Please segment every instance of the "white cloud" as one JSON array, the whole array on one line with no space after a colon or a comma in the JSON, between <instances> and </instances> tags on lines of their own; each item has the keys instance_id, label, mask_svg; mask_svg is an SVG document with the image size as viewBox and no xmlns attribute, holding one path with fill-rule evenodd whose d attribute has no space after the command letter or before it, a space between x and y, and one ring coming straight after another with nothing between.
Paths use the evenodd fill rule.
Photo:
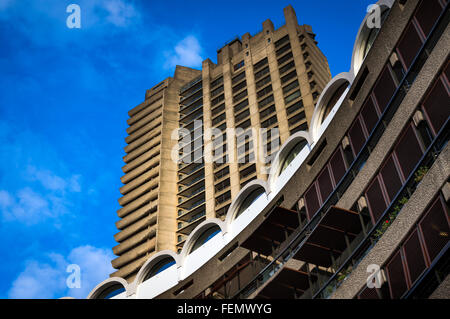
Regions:
<instances>
[{"instance_id":1,"label":"white cloud","mask_svg":"<svg viewBox=\"0 0 450 319\"><path fill-rule=\"evenodd\" d=\"M108 249L97 248L92 246L87 245L75 248L65 257L59 254L53 253L45 255L47 261L27 260L25 270L19 274L13 283L8 293L9 298L58 298L68 296L79 298L86 298L89 293L97 284L106 279L113 270L110 262L113 257L112 252ZM81 288L68 288L66 282L70 273L66 272L68 264L77 264L80 268L81 274Z\"/></svg>"},{"instance_id":2,"label":"white cloud","mask_svg":"<svg viewBox=\"0 0 450 319\"><path fill-rule=\"evenodd\" d=\"M116 26L124 27L133 22L133 19L136 19L138 17L138 13L132 4L123 2L122 0L107 0L102 3L103 8L107 11L108 14L106 18L111 23Z\"/></svg>"},{"instance_id":3,"label":"white cloud","mask_svg":"<svg viewBox=\"0 0 450 319\"><path fill-rule=\"evenodd\" d=\"M190 35L185 38L176 44L172 52L166 52L167 62L166 60L165 68L171 69L177 65L180 65L188 67L200 67L202 63L202 56L201 58L202 49L199 42L195 36Z\"/></svg>"}]
</instances>

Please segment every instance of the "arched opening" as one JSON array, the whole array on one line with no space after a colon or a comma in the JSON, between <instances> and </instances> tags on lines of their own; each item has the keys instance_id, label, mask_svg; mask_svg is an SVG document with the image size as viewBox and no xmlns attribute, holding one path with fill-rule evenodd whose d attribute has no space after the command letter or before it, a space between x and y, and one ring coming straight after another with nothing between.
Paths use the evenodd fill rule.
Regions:
<instances>
[{"instance_id":1,"label":"arched opening","mask_svg":"<svg viewBox=\"0 0 450 319\"><path fill-rule=\"evenodd\" d=\"M346 81L340 85L335 91L328 101L324 109L320 124L322 124L336 104L341 97L342 95L348 87L350 82Z\"/></svg>"},{"instance_id":2,"label":"arched opening","mask_svg":"<svg viewBox=\"0 0 450 319\"><path fill-rule=\"evenodd\" d=\"M286 155L281 164L280 169L279 176L295 158L301 151L307 143L307 139L303 139L300 141L292 147L288 154Z\"/></svg>"},{"instance_id":3,"label":"arched opening","mask_svg":"<svg viewBox=\"0 0 450 319\"><path fill-rule=\"evenodd\" d=\"M116 283L111 285L110 285L97 295L95 299L110 299L118 295L123 292L125 292L125 288L122 284L118 283Z\"/></svg>"},{"instance_id":4,"label":"arched opening","mask_svg":"<svg viewBox=\"0 0 450 319\"><path fill-rule=\"evenodd\" d=\"M192 247L189 253L191 253L198 249L200 247L207 242L216 235L222 231L218 225L213 225L215 226L210 227L206 230L200 235L192 246Z\"/></svg>"},{"instance_id":5,"label":"arched opening","mask_svg":"<svg viewBox=\"0 0 450 319\"><path fill-rule=\"evenodd\" d=\"M144 277L143 281L145 281L158 274L165 270L176 263L176 262L172 257L168 256L159 261L154 265L151 268Z\"/></svg>"},{"instance_id":6,"label":"arched opening","mask_svg":"<svg viewBox=\"0 0 450 319\"><path fill-rule=\"evenodd\" d=\"M260 197L265 193L265 189L262 187L257 187L257 188L250 192L246 198L245 198L237 211L235 218L236 218L240 215L253 203Z\"/></svg>"},{"instance_id":7,"label":"arched opening","mask_svg":"<svg viewBox=\"0 0 450 319\"><path fill-rule=\"evenodd\" d=\"M362 44L363 60L367 55L371 48L380 30L380 28L379 28L373 27L375 28L370 28L368 33L365 38L365 40ZM383 7L381 14L380 21L382 26L388 15L389 11L388 7Z\"/></svg>"}]
</instances>

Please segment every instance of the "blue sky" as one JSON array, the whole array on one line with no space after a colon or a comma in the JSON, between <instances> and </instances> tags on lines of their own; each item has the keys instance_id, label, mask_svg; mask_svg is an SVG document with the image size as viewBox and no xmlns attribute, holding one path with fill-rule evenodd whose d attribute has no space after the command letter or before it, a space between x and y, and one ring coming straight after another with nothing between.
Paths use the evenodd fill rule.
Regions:
<instances>
[{"instance_id":1,"label":"blue sky","mask_svg":"<svg viewBox=\"0 0 450 319\"><path fill-rule=\"evenodd\" d=\"M319 1L299 0L283 1L230 1L225 2L203 1L49 0L0 0L0 243L0 274L0 298L58 298L64 296L85 297L90 290L112 272L110 261L113 257L111 249L116 244L113 238L117 214L123 151L125 144L127 111L143 101L146 90L172 74L176 64L199 68L203 59L216 60L216 50L236 35L260 32L263 20L272 19L276 28L284 24L283 7L293 4L300 24L311 24L320 47L327 57L333 75L349 70L354 39L367 7L372 1ZM68 29L66 7L73 2L81 7L81 29ZM67 264L79 264L81 271L81 288L66 288Z\"/></svg>"}]
</instances>

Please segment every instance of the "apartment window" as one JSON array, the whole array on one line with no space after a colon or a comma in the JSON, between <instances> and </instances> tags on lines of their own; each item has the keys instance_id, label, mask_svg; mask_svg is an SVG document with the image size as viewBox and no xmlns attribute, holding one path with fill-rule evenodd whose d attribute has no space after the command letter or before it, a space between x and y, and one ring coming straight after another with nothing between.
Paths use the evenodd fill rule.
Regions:
<instances>
[{"instance_id":1,"label":"apartment window","mask_svg":"<svg viewBox=\"0 0 450 319\"><path fill-rule=\"evenodd\" d=\"M442 76L438 78L430 92L423 102L422 106L431 125L434 135L438 133L450 115L450 108L447 106L450 105L450 94L448 89L449 85L447 80Z\"/></svg>"},{"instance_id":2,"label":"apartment window","mask_svg":"<svg viewBox=\"0 0 450 319\"><path fill-rule=\"evenodd\" d=\"M231 198L231 193L232 192L228 191L223 194L215 198L216 202L216 205L219 205L225 202Z\"/></svg>"},{"instance_id":3,"label":"apartment window","mask_svg":"<svg viewBox=\"0 0 450 319\"><path fill-rule=\"evenodd\" d=\"M280 58L279 58L277 62L278 62L278 65L280 65L284 63L290 59L294 57L293 56L292 52L290 52L288 53Z\"/></svg>"},{"instance_id":4,"label":"apartment window","mask_svg":"<svg viewBox=\"0 0 450 319\"><path fill-rule=\"evenodd\" d=\"M261 127L263 128L267 128L272 125L276 123L277 123L277 118L275 114L274 116L265 121L261 123Z\"/></svg>"},{"instance_id":5,"label":"apartment window","mask_svg":"<svg viewBox=\"0 0 450 319\"><path fill-rule=\"evenodd\" d=\"M238 101L247 96L247 90L246 90L242 91L242 92L238 94L233 97L233 101L234 103Z\"/></svg>"},{"instance_id":6,"label":"apartment window","mask_svg":"<svg viewBox=\"0 0 450 319\"><path fill-rule=\"evenodd\" d=\"M224 91L224 87L222 86L219 87L211 92L211 98L215 97L216 96Z\"/></svg>"},{"instance_id":7,"label":"apartment window","mask_svg":"<svg viewBox=\"0 0 450 319\"><path fill-rule=\"evenodd\" d=\"M244 107L248 106L248 99L245 99L245 100L234 106L234 112L236 113L243 109Z\"/></svg>"},{"instance_id":8,"label":"apartment window","mask_svg":"<svg viewBox=\"0 0 450 319\"><path fill-rule=\"evenodd\" d=\"M284 87L283 88L283 92L284 94L290 91L299 86L299 84L298 80L296 80L292 82L288 85Z\"/></svg>"},{"instance_id":9,"label":"apartment window","mask_svg":"<svg viewBox=\"0 0 450 319\"><path fill-rule=\"evenodd\" d=\"M293 71L289 73L281 78L281 83L283 84L290 80L291 79L297 76L297 74L295 70L293 70Z\"/></svg>"},{"instance_id":10,"label":"apartment window","mask_svg":"<svg viewBox=\"0 0 450 319\"><path fill-rule=\"evenodd\" d=\"M302 42L305 38L305 37L302 33L299 37L299 41Z\"/></svg>"},{"instance_id":11,"label":"apartment window","mask_svg":"<svg viewBox=\"0 0 450 319\"><path fill-rule=\"evenodd\" d=\"M301 112L296 115L290 118L289 118L288 122L289 126L295 126L293 125L297 124L305 119L305 113L303 112Z\"/></svg>"},{"instance_id":12,"label":"apartment window","mask_svg":"<svg viewBox=\"0 0 450 319\"><path fill-rule=\"evenodd\" d=\"M358 116L355 121L348 131L348 135L353 152L353 155L356 157L362 148L366 140L366 137L363 131L363 127Z\"/></svg>"},{"instance_id":13,"label":"apartment window","mask_svg":"<svg viewBox=\"0 0 450 319\"><path fill-rule=\"evenodd\" d=\"M366 192L365 196L367 200L370 212L372 216L373 223L377 222L387 207L387 204L385 199L383 193L380 181L378 175L372 182Z\"/></svg>"},{"instance_id":14,"label":"apartment window","mask_svg":"<svg viewBox=\"0 0 450 319\"><path fill-rule=\"evenodd\" d=\"M249 116L250 114L250 113L249 109L247 109L235 116L235 122L238 123Z\"/></svg>"},{"instance_id":15,"label":"apartment window","mask_svg":"<svg viewBox=\"0 0 450 319\"><path fill-rule=\"evenodd\" d=\"M286 97L285 98L285 103L288 104L294 100L301 96L300 91L299 90L295 91L295 92L291 94Z\"/></svg>"},{"instance_id":16,"label":"apartment window","mask_svg":"<svg viewBox=\"0 0 450 319\"><path fill-rule=\"evenodd\" d=\"M258 102L258 106L260 109L269 104L270 102L271 104L274 100L274 99L273 95L271 95Z\"/></svg>"},{"instance_id":17,"label":"apartment window","mask_svg":"<svg viewBox=\"0 0 450 319\"><path fill-rule=\"evenodd\" d=\"M287 115L289 115L295 112L300 109L303 109L304 105L302 100L299 100L299 101L288 107L286 110Z\"/></svg>"},{"instance_id":18,"label":"apartment window","mask_svg":"<svg viewBox=\"0 0 450 319\"><path fill-rule=\"evenodd\" d=\"M229 174L229 166L227 166L216 173L214 174L215 180L218 180Z\"/></svg>"},{"instance_id":19,"label":"apartment window","mask_svg":"<svg viewBox=\"0 0 450 319\"><path fill-rule=\"evenodd\" d=\"M226 117L225 113L222 113L222 114L216 117L212 120L212 125L214 126L223 121L223 119L224 121Z\"/></svg>"},{"instance_id":20,"label":"apartment window","mask_svg":"<svg viewBox=\"0 0 450 319\"><path fill-rule=\"evenodd\" d=\"M401 297L408 289L404 270L402 261L402 257L399 250L394 256L386 267L386 271L389 283L391 296L392 299L397 299Z\"/></svg>"},{"instance_id":21,"label":"apartment window","mask_svg":"<svg viewBox=\"0 0 450 319\"><path fill-rule=\"evenodd\" d=\"M212 108L211 114L212 116L216 116L217 115L225 110L225 105L224 103L218 106L213 109Z\"/></svg>"},{"instance_id":22,"label":"apartment window","mask_svg":"<svg viewBox=\"0 0 450 319\"><path fill-rule=\"evenodd\" d=\"M242 61L238 63L235 65L234 66L234 71L238 70L239 69L244 66L244 60L242 60Z\"/></svg>"},{"instance_id":23,"label":"apartment window","mask_svg":"<svg viewBox=\"0 0 450 319\"><path fill-rule=\"evenodd\" d=\"M230 186L230 180L228 179L225 180L215 185L215 191L218 192L219 192Z\"/></svg>"},{"instance_id":24,"label":"apartment window","mask_svg":"<svg viewBox=\"0 0 450 319\"><path fill-rule=\"evenodd\" d=\"M326 200L331 193L333 189L333 186L328 166L326 166L322 172L319 175L318 180L317 178L320 193L323 202Z\"/></svg>"},{"instance_id":25,"label":"apartment window","mask_svg":"<svg viewBox=\"0 0 450 319\"><path fill-rule=\"evenodd\" d=\"M448 237L443 234L449 234L450 232L448 221L448 207L440 196L433 202L433 203L419 223L419 225L423 238L425 246L431 261L433 261L441 251L448 243Z\"/></svg>"},{"instance_id":26,"label":"apartment window","mask_svg":"<svg viewBox=\"0 0 450 319\"><path fill-rule=\"evenodd\" d=\"M312 217L313 217L320 207L319 199L316 186L316 183L313 183L309 189L306 192L304 196L307 215L310 221Z\"/></svg>"},{"instance_id":27,"label":"apartment window","mask_svg":"<svg viewBox=\"0 0 450 319\"><path fill-rule=\"evenodd\" d=\"M304 50L307 48L306 42L305 44L304 42L301 46L301 49Z\"/></svg>"},{"instance_id":28,"label":"apartment window","mask_svg":"<svg viewBox=\"0 0 450 319\"><path fill-rule=\"evenodd\" d=\"M245 71L241 72L241 73L237 75L232 78L232 83L233 85L239 82L243 79L245 78Z\"/></svg>"},{"instance_id":29,"label":"apartment window","mask_svg":"<svg viewBox=\"0 0 450 319\"><path fill-rule=\"evenodd\" d=\"M233 94L234 94L243 88L246 87L246 81L244 81L240 83L233 87L232 90Z\"/></svg>"},{"instance_id":30,"label":"apartment window","mask_svg":"<svg viewBox=\"0 0 450 319\"><path fill-rule=\"evenodd\" d=\"M257 97L258 99L262 97L271 92L272 92L272 85L270 85L261 90L257 92Z\"/></svg>"},{"instance_id":31,"label":"apartment window","mask_svg":"<svg viewBox=\"0 0 450 319\"><path fill-rule=\"evenodd\" d=\"M281 48L276 51L276 55L278 56L291 49L291 46L289 42L288 44L287 44Z\"/></svg>"},{"instance_id":32,"label":"apartment window","mask_svg":"<svg viewBox=\"0 0 450 319\"><path fill-rule=\"evenodd\" d=\"M419 26L427 38L429 34L436 21L437 21L441 13L443 8L438 0L426 0L421 3L416 11L415 17L417 20Z\"/></svg>"},{"instance_id":33,"label":"apartment window","mask_svg":"<svg viewBox=\"0 0 450 319\"><path fill-rule=\"evenodd\" d=\"M345 161L343 152L342 147L339 147L336 152L332 155L330 162L330 169L334 180L336 185L338 184L345 174L347 167Z\"/></svg>"},{"instance_id":34,"label":"apartment window","mask_svg":"<svg viewBox=\"0 0 450 319\"><path fill-rule=\"evenodd\" d=\"M282 74L294 67L295 67L295 65L294 61L292 61L288 63L279 69L280 73L281 74Z\"/></svg>"},{"instance_id":35,"label":"apartment window","mask_svg":"<svg viewBox=\"0 0 450 319\"><path fill-rule=\"evenodd\" d=\"M410 236L405 243L403 247L403 253L405 257L405 264L409 267L407 267L409 275L410 281L412 283L414 283L427 267L423 252L422 251L421 245L417 229L410 235Z\"/></svg>"},{"instance_id":36,"label":"apartment window","mask_svg":"<svg viewBox=\"0 0 450 319\"><path fill-rule=\"evenodd\" d=\"M373 90L374 94L381 112L385 110L394 93L396 89L396 85L392 76L390 70L387 65L382 72L381 76L379 77L378 81Z\"/></svg>"},{"instance_id":37,"label":"apartment window","mask_svg":"<svg viewBox=\"0 0 450 319\"><path fill-rule=\"evenodd\" d=\"M303 55L304 60L305 60L309 57L309 53L307 52L306 51Z\"/></svg>"},{"instance_id":38,"label":"apartment window","mask_svg":"<svg viewBox=\"0 0 450 319\"><path fill-rule=\"evenodd\" d=\"M374 128L379 118L379 116L376 108L371 96L369 96L367 100L363 106L361 110L361 116L362 120L364 123L368 133L370 136L370 134Z\"/></svg>"},{"instance_id":39,"label":"apartment window","mask_svg":"<svg viewBox=\"0 0 450 319\"><path fill-rule=\"evenodd\" d=\"M275 47L277 48L284 44L285 43L289 41L289 35L288 35L284 36L284 37L280 39L275 42Z\"/></svg>"},{"instance_id":40,"label":"apartment window","mask_svg":"<svg viewBox=\"0 0 450 319\"><path fill-rule=\"evenodd\" d=\"M210 85L211 87L212 88L213 88L218 85L223 83L223 76L220 76L220 77L212 81Z\"/></svg>"},{"instance_id":41,"label":"apartment window","mask_svg":"<svg viewBox=\"0 0 450 319\"><path fill-rule=\"evenodd\" d=\"M270 72L268 65L266 68L265 66L265 68L261 70L256 73L255 74L255 80L258 80L259 79Z\"/></svg>"},{"instance_id":42,"label":"apartment window","mask_svg":"<svg viewBox=\"0 0 450 319\"><path fill-rule=\"evenodd\" d=\"M270 83L271 79L270 75L261 80L256 83L256 89L258 89L262 87L268 83Z\"/></svg>"},{"instance_id":43,"label":"apartment window","mask_svg":"<svg viewBox=\"0 0 450 319\"><path fill-rule=\"evenodd\" d=\"M224 100L224 94L221 95L215 98L211 101L211 105L214 106L220 102Z\"/></svg>"},{"instance_id":44,"label":"apartment window","mask_svg":"<svg viewBox=\"0 0 450 319\"><path fill-rule=\"evenodd\" d=\"M240 172L240 178L243 179L247 177L252 174L256 173L256 168L255 164L253 164L248 167L244 169Z\"/></svg>"},{"instance_id":45,"label":"apartment window","mask_svg":"<svg viewBox=\"0 0 450 319\"><path fill-rule=\"evenodd\" d=\"M266 58L263 59L254 65L254 71L256 71L268 63L268 59Z\"/></svg>"},{"instance_id":46,"label":"apartment window","mask_svg":"<svg viewBox=\"0 0 450 319\"><path fill-rule=\"evenodd\" d=\"M307 131L308 129L307 123L306 122L296 127L291 130L290 131L290 135L292 135L300 131Z\"/></svg>"},{"instance_id":47,"label":"apartment window","mask_svg":"<svg viewBox=\"0 0 450 319\"><path fill-rule=\"evenodd\" d=\"M414 129L413 128L412 124L410 124L399 141L395 148L395 153L398 159L403 175L406 179L412 171L422 156L422 150Z\"/></svg>"},{"instance_id":48,"label":"apartment window","mask_svg":"<svg viewBox=\"0 0 450 319\"><path fill-rule=\"evenodd\" d=\"M412 20L406 28L402 37L399 41L397 47L397 51L403 62L405 69L408 70L422 45L422 40Z\"/></svg>"},{"instance_id":49,"label":"apartment window","mask_svg":"<svg viewBox=\"0 0 450 319\"><path fill-rule=\"evenodd\" d=\"M389 198L389 202L392 201L402 185L402 181L397 171L393 156L391 155L386 162L380 171L380 174L382 178L384 186L385 186L387 194Z\"/></svg>"},{"instance_id":50,"label":"apartment window","mask_svg":"<svg viewBox=\"0 0 450 319\"><path fill-rule=\"evenodd\" d=\"M260 112L260 119L263 119L269 115L275 112L275 105L273 105Z\"/></svg>"}]
</instances>

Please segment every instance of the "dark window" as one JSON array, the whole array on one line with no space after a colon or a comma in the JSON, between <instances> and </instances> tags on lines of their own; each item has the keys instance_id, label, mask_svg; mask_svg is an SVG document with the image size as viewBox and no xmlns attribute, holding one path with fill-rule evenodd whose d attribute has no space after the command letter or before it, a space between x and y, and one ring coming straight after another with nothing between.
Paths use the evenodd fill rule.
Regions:
<instances>
[{"instance_id":1,"label":"dark window","mask_svg":"<svg viewBox=\"0 0 450 319\"><path fill-rule=\"evenodd\" d=\"M302 131L306 131L308 130L308 126L306 122L296 127L291 130L290 131L290 135L292 135L296 133L297 132Z\"/></svg>"},{"instance_id":2,"label":"dark window","mask_svg":"<svg viewBox=\"0 0 450 319\"><path fill-rule=\"evenodd\" d=\"M295 65L294 61L292 61L288 63L279 69L280 74L282 74L294 67L295 67Z\"/></svg>"},{"instance_id":3,"label":"dark window","mask_svg":"<svg viewBox=\"0 0 450 319\"><path fill-rule=\"evenodd\" d=\"M271 92L272 92L272 85L270 85L257 92L257 97L258 99L262 97Z\"/></svg>"},{"instance_id":4,"label":"dark window","mask_svg":"<svg viewBox=\"0 0 450 319\"><path fill-rule=\"evenodd\" d=\"M245 100L234 106L234 110L235 112L239 112L241 110L245 107L248 106L248 99Z\"/></svg>"},{"instance_id":5,"label":"dark window","mask_svg":"<svg viewBox=\"0 0 450 319\"><path fill-rule=\"evenodd\" d=\"M211 112L212 116L215 116L222 112L224 109L225 111L225 104L222 104L213 109L212 110Z\"/></svg>"},{"instance_id":6,"label":"dark window","mask_svg":"<svg viewBox=\"0 0 450 319\"><path fill-rule=\"evenodd\" d=\"M389 67L386 66L378 80L378 82L375 86L373 91L379 107L381 112L383 112L387 106L393 95L396 89L396 85L394 81L390 72Z\"/></svg>"},{"instance_id":7,"label":"dark window","mask_svg":"<svg viewBox=\"0 0 450 319\"><path fill-rule=\"evenodd\" d=\"M386 209L387 205L385 201L380 183L377 176L373 181L369 187L366 192L366 198L368 203L369 209L371 213L374 224L378 221L385 209Z\"/></svg>"},{"instance_id":8,"label":"dark window","mask_svg":"<svg viewBox=\"0 0 450 319\"><path fill-rule=\"evenodd\" d=\"M416 229L411 236L404 245L404 253L406 261L407 266L409 271L409 276L412 284L413 284L426 268L426 264L420 243L418 234Z\"/></svg>"},{"instance_id":9,"label":"dark window","mask_svg":"<svg viewBox=\"0 0 450 319\"><path fill-rule=\"evenodd\" d=\"M399 252L391 259L386 268L387 272L388 280L391 292L391 298L396 299L400 298L406 291L408 289L402 262L402 258Z\"/></svg>"},{"instance_id":10,"label":"dark window","mask_svg":"<svg viewBox=\"0 0 450 319\"><path fill-rule=\"evenodd\" d=\"M303 112L301 112L296 115L288 119L288 122L289 126L293 126L297 124L305 119L305 113Z\"/></svg>"},{"instance_id":11,"label":"dark window","mask_svg":"<svg viewBox=\"0 0 450 319\"><path fill-rule=\"evenodd\" d=\"M283 84L290 80L291 79L297 76L297 74L295 70L291 72L281 78L281 84Z\"/></svg>"},{"instance_id":12,"label":"dark window","mask_svg":"<svg viewBox=\"0 0 450 319\"><path fill-rule=\"evenodd\" d=\"M284 87L283 88L283 92L284 94L290 91L299 86L298 80L296 80L292 82L288 85Z\"/></svg>"},{"instance_id":13,"label":"dark window","mask_svg":"<svg viewBox=\"0 0 450 319\"><path fill-rule=\"evenodd\" d=\"M235 84L239 82L240 81L245 78L245 72L241 72L241 73L237 75L232 78L232 84Z\"/></svg>"},{"instance_id":14,"label":"dark window","mask_svg":"<svg viewBox=\"0 0 450 319\"><path fill-rule=\"evenodd\" d=\"M361 111L361 116L364 123L366 127L368 134L370 135L376 124L379 118L378 115L377 111L370 95L368 99L362 108Z\"/></svg>"},{"instance_id":15,"label":"dark window","mask_svg":"<svg viewBox=\"0 0 450 319\"><path fill-rule=\"evenodd\" d=\"M269 104L270 102L271 104L274 100L274 99L273 95L271 95L258 102L258 105L260 109Z\"/></svg>"},{"instance_id":16,"label":"dark window","mask_svg":"<svg viewBox=\"0 0 450 319\"><path fill-rule=\"evenodd\" d=\"M260 112L260 119L263 119L269 115L275 112L275 105L273 105Z\"/></svg>"},{"instance_id":17,"label":"dark window","mask_svg":"<svg viewBox=\"0 0 450 319\"><path fill-rule=\"evenodd\" d=\"M303 109L304 107L303 102L304 101L300 100L299 101L288 107L286 110L287 115L289 115L300 109Z\"/></svg>"},{"instance_id":18,"label":"dark window","mask_svg":"<svg viewBox=\"0 0 450 319\"><path fill-rule=\"evenodd\" d=\"M232 90L233 94L237 93L240 90L245 87L246 87L246 81L242 81L242 82L233 87Z\"/></svg>"},{"instance_id":19,"label":"dark window","mask_svg":"<svg viewBox=\"0 0 450 319\"><path fill-rule=\"evenodd\" d=\"M418 162L422 155L422 151L420 145L413 128L412 125L409 125L395 148L395 152L397 156L403 175L406 179L412 171Z\"/></svg>"},{"instance_id":20,"label":"dark window","mask_svg":"<svg viewBox=\"0 0 450 319\"><path fill-rule=\"evenodd\" d=\"M266 128L276 123L277 123L277 118L275 114L274 116L265 121L261 123L261 127L264 128Z\"/></svg>"},{"instance_id":21,"label":"dark window","mask_svg":"<svg viewBox=\"0 0 450 319\"><path fill-rule=\"evenodd\" d=\"M333 187L330 174L327 165L325 168L319 176L318 179L318 183L321 196L323 202L326 200L333 189Z\"/></svg>"},{"instance_id":22,"label":"dark window","mask_svg":"<svg viewBox=\"0 0 450 319\"><path fill-rule=\"evenodd\" d=\"M286 97L285 98L285 103L288 104L301 96L301 94L299 90L296 91Z\"/></svg>"},{"instance_id":23,"label":"dark window","mask_svg":"<svg viewBox=\"0 0 450 319\"><path fill-rule=\"evenodd\" d=\"M415 15L418 23L426 37L428 36L431 30L435 23L438 19L442 10L442 6L440 5L439 0L424 0L419 6Z\"/></svg>"},{"instance_id":24,"label":"dark window","mask_svg":"<svg viewBox=\"0 0 450 319\"><path fill-rule=\"evenodd\" d=\"M270 83L271 79L270 75L261 80L256 83L256 88L258 89L262 87L268 83Z\"/></svg>"},{"instance_id":25,"label":"dark window","mask_svg":"<svg viewBox=\"0 0 450 319\"><path fill-rule=\"evenodd\" d=\"M242 61L238 63L235 65L234 66L234 71L238 70L239 69L244 66L244 60L242 60Z\"/></svg>"},{"instance_id":26,"label":"dark window","mask_svg":"<svg viewBox=\"0 0 450 319\"><path fill-rule=\"evenodd\" d=\"M254 71L258 70L260 68L266 64L267 64L268 60L269 59L265 58L263 59L254 65Z\"/></svg>"},{"instance_id":27,"label":"dark window","mask_svg":"<svg viewBox=\"0 0 450 319\"><path fill-rule=\"evenodd\" d=\"M236 102L240 100L246 96L247 96L247 90L245 90L243 91L238 94L234 96L233 97L233 102Z\"/></svg>"},{"instance_id":28,"label":"dark window","mask_svg":"<svg viewBox=\"0 0 450 319\"><path fill-rule=\"evenodd\" d=\"M396 168L393 156L390 156L384 165L380 172L382 178L390 201L392 201L402 185L402 182Z\"/></svg>"},{"instance_id":29,"label":"dark window","mask_svg":"<svg viewBox=\"0 0 450 319\"><path fill-rule=\"evenodd\" d=\"M211 87L212 88L213 88L218 85L223 83L223 76L220 76L220 77L212 81L210 85Z\"/></svg>"},{"instance_id":30,"label":"dark window","mask_svg":"<svg viewBox=\"0 0 450 319\"><path fill-rule=\"evenodd\" d=\"M448 211L446 205L439 196L433 203L419 224L422 232L426 248L431 262L436 258L443 248L447 245L450 232L448 216Z\"/></svg>"},{"instance_id":31,"label":"dark window","mask_svg":"<svg viewBox=\"0 0 450 319\"><path fill-rule=\"evenodd\" d=\"M235 116L235 122L238 123L250 115L250 113L249 109L247 109L242 112L236 115Z\"/></svg>"},{"instance_id":32,"label":"dark window","mask_svg":"<svg viewBox=\"0 0 450 319\"><path fill-rule=\"evenodd\" d=\"M318 197L316 188L316 184L314 183L308 190L305 194L305 197L304 195L306 209L309 220L312 218L320 207L319 199Z\"/></svg>"},{"instance_id":33,"label":"dark window","mask_svg":"<svg viewBox=\"0 0 450 319\"><path fill-rule=\"evenodd\" d=\"M423 107L426 113L433 130L434 134L436 135L442 127L450 115L450 102L449 93L445 87L441 77L436 82L434 86L424 102Z\"/></svg>"},{"instance_id":34,"label":"dark window","mask_svg":"<svg viewBox=\"0 0 450 319\"><path fill-rule=\"evenodd\" d=\"M403 62L405 65L405 69L409 69L415 57L420 49L422 45L422 41L412 21L411 21L406 28L404 33L397 46L397 50L403 60Z\"/></svg>"},{"instance_id":35,"label":"dark window","mask_svg":"<svg viewBox=\"0 0 450 319\"><path fill-rule=\"evenodd\" d=\"M276 55L278 56L287 51L291 49L291 46L289 42L288 44L287 44L281 48L276 51Z\"/></svg>"},{"instance_id":36,"label":"dark window","mask_svg":"<svg viewBox=\"0 0 450 319\"><path fill-rule=\"evenodd\" d=\"M275 42L275 47L277 47L277 48L288 41L289 41L289 35L288 35L284 36L284 37L280 39Z\"/></svg>"},{"instance_id":37,"label":"dark window","mask_svg":"<svg viewBox=\"0 0 450 319\"><path fill-rule=\"evenodd\" d=\"M216 96L224 91L224 87L222 86L219 87L211 92L211 97L215 97Z\"/></svg>"},{"instance_id":38,"label":"dark window","mask_svg":"<svg viewBox=\"0 0 450 319\"><path fill-rule=\"evenodd\" d=\"M279 66L280 65L284 63L293 57L293 56L292 52L290 52L288 53L277 60Z\"/></svg>"},{"instance_id":39,"label":"dark window","mask_svg":"<svg viewBox=\"0 0 450 319\"><path fill-rule=\"evenodd\" d=\"M356 157L362 148L366 140L366 138L363 131L361 123L359 118L356 119L356 120L349 130L349 131L348 135L353 152L354 156Z\"/></svg>"},{"instance_id":40,"label":"dark window","mask_svg":"<svg viewBox=\"0 0 450 319\"><path fill-rule=\"evenodd\" d=\"M260 71L259 70L256 74L255 72L255 80L257 80L263 76L269 73L270 71L268 66L266 67Z\"/></svg>"},{"instance_id":41,"label":"dark window","mask_svg":"<svg viewBox=\"0 0 450 319\"><path fill-rule=\"evenodd\" d=\"M337 185L346 172L346 167L342 151L343 150L339 147L335 154L331 157L330 164L331 171L333 175L336 186Z\"/></svg>"}]
</instances>

